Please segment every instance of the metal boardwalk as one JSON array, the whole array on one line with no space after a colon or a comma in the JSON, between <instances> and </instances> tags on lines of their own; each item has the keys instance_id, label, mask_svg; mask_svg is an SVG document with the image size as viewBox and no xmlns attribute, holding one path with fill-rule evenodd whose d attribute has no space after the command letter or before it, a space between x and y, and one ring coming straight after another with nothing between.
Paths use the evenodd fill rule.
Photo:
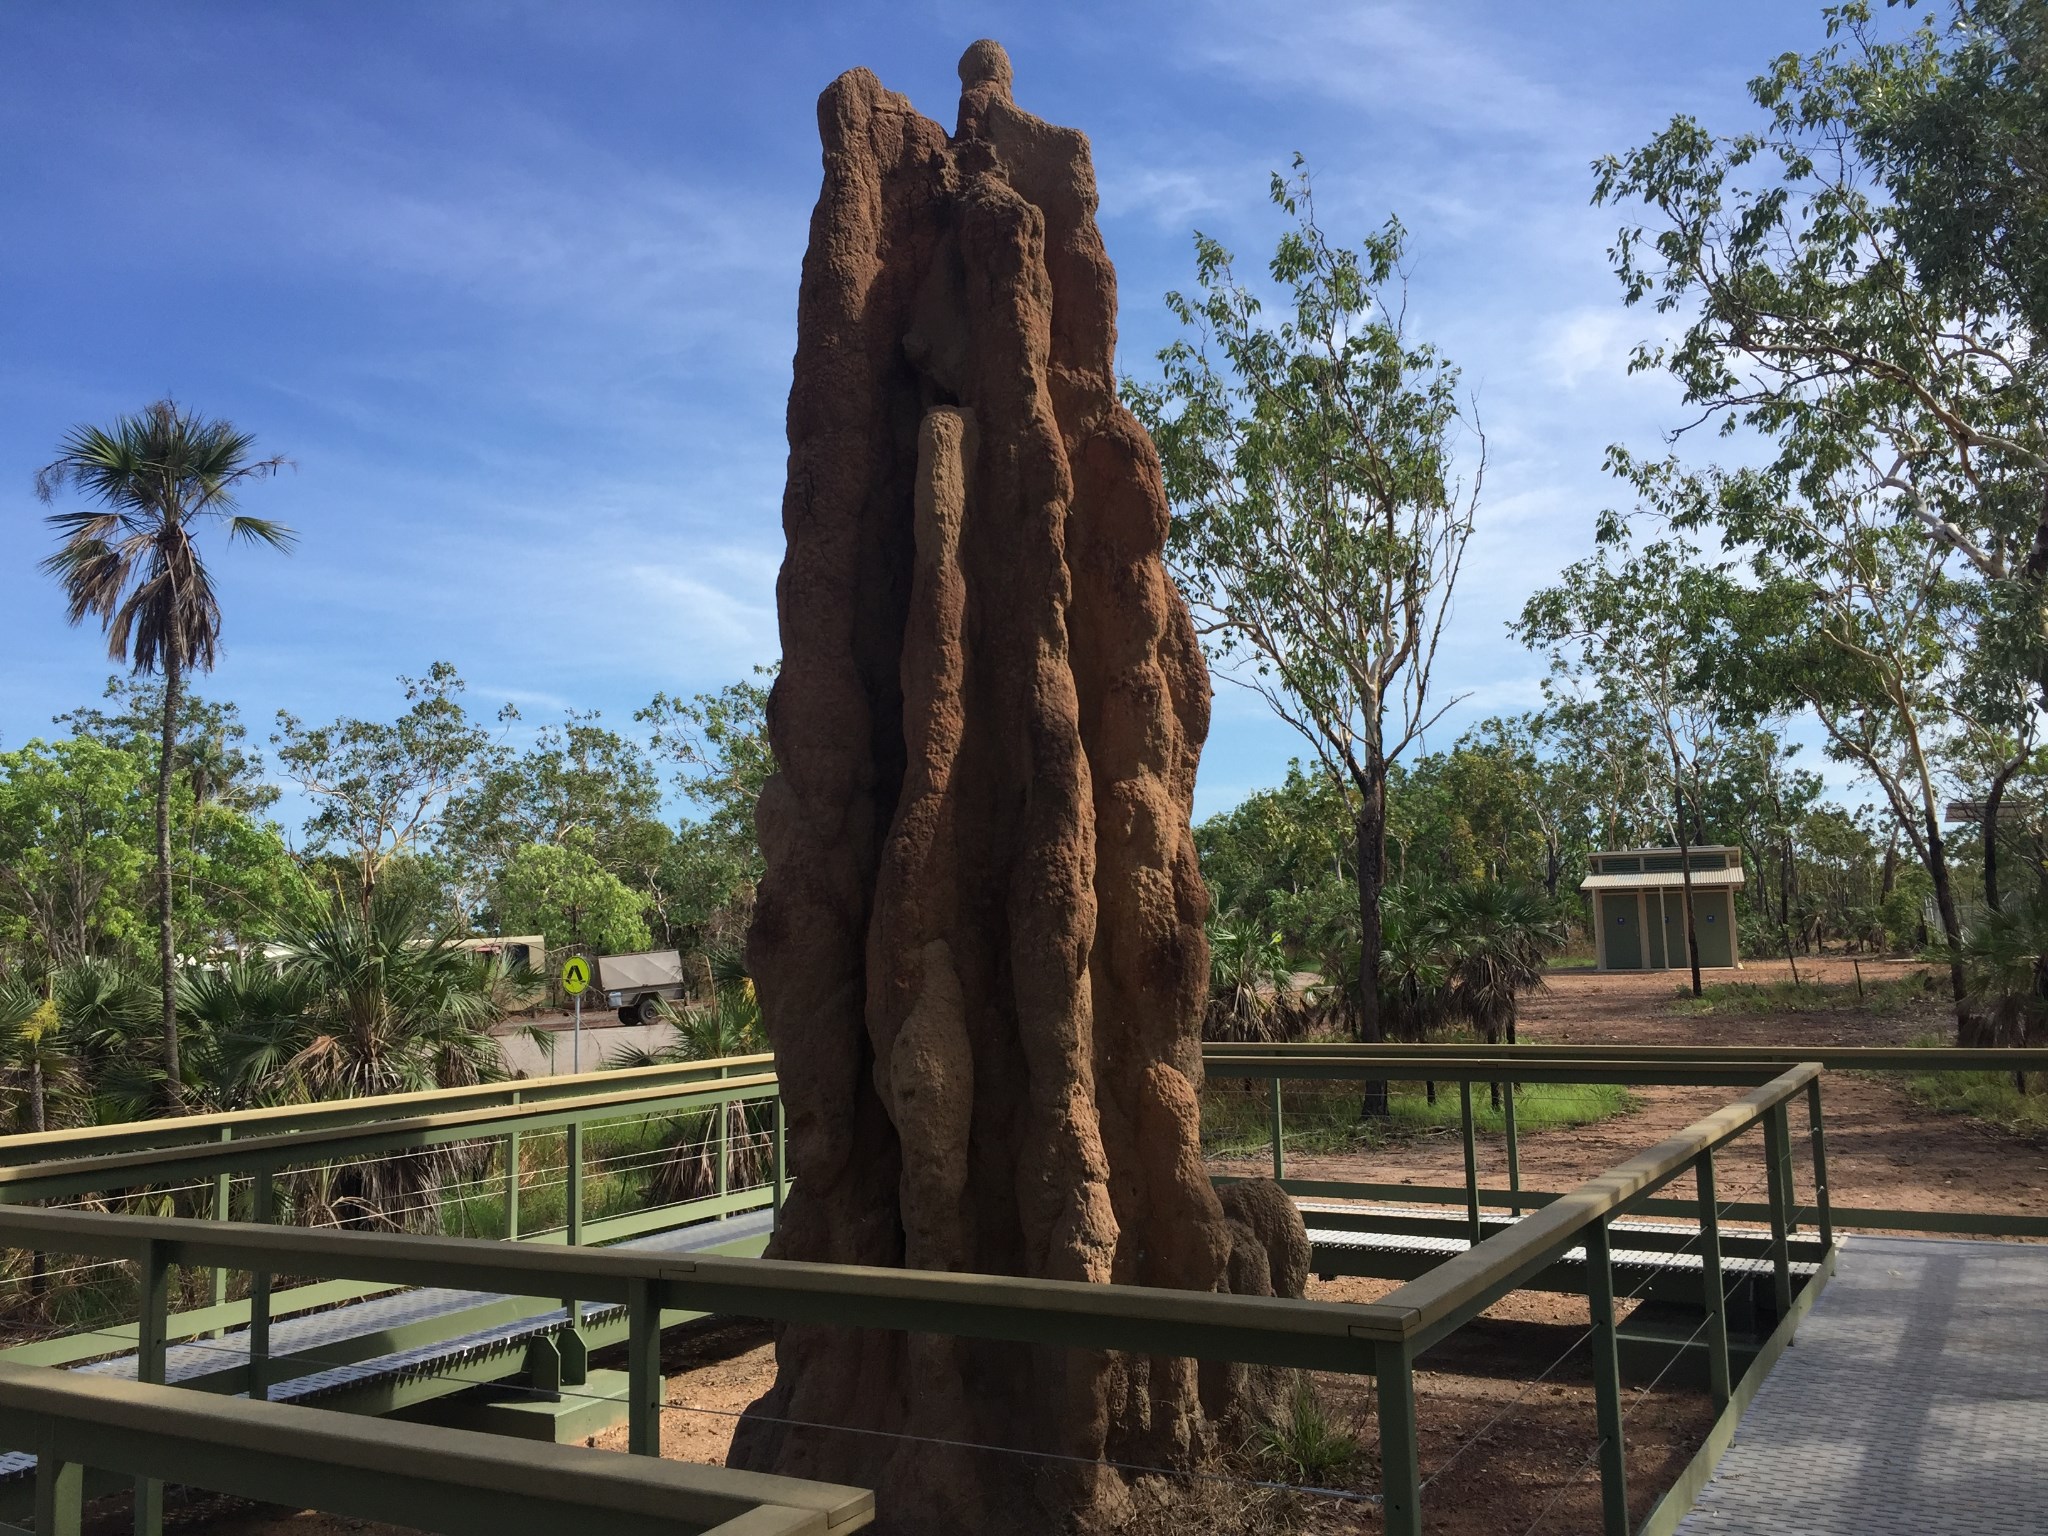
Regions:
<instances>
[{"instance_id":1,"label":"metal boardwalk","mask_svg":"<svg viewBox=\"0 0 2048 1536\"><path fill-rule=\"evenodd\" d=\"M351 1340L444 1321L448 1335L414 1346L305 1372L273 1384L268 1395L272 1401L312 1404L343 1391L382 1381L432 1376L454 1364L490 1355L514 1358L529 1339L559 1330L567 1321L567 1310L508 1295L440 1288L398 1290L363 1301L278 1320L271 1329L272 1359L318 1365L313 1350L344 1347ZM766 1238L772 1229L773 1213L763 1210L652 1234L616 1244L619 1248L671 1252L698 1252L735 1242ZM244 1329L216 1340L172 1345L166 1351L165 1383L175 1385L247 1370L249 1337ZM131 1351L70 1369L85 1374L135 1380L136 1358ZM35 1456L24 1452L0 1452L0 1483L28 1476L35 1469ZM508 1307L529 1308L525 1315L477 1327L475 1319ZM622 1308L587 1302L583 1317L593 1322L620 1313Z\"/></svg>"},{"instance_id":2,"label":"metal boardwalk","mask_svg":"<svg viewBox=\"0 0 2048 1536\"><path fill-rule=\"evenodd\" d=\"M1955 1530L1978 1536L2030 1536L2048 1528L2048 1245L1846 1236L1834 1276L1743 1416L1730 1449L1678 1530L1682 1536L1873 1536Z\"/></svg>"}]
</instances>

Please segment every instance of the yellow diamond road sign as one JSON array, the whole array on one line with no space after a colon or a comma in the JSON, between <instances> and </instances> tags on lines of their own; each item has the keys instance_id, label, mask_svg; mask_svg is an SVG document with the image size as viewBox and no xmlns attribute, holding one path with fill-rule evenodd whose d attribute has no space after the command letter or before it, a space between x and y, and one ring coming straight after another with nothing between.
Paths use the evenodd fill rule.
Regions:
<instances>
[{"instance_id":1,"label":"yellow diamond road sign","mask_svg":"<svg viewBox=\"0 0 2048 1536\"><path fill-rule=\"evenodd\" d=\"M585 990L589 984L591 975L589 963L584 957L576 956L566 961L561 972L561 981L565 992L571 996L576 996Z\"/></svg>"}]
</instances>

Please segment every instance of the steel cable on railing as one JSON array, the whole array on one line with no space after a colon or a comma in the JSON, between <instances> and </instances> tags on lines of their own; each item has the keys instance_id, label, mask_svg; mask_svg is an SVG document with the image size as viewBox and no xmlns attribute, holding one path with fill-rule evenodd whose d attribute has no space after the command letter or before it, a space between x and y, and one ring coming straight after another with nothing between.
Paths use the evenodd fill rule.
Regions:
<instances>
[{"instance_id":1,"label":"steel cable on railing","mask_svg":"<svg viewBox=\"0 0 2048 1536\"><path fill-rule=\"evenodd\" d=\"M1481 1441L1555 1371L1596 1336L1598 1327L1588 1326L1554 1360L1458 1447L1421 1484L1418 1492L1425 1491L1470 1449ZM1766 1174L1754 1179L1726 1200L1716 1200L1717 1222L1749 1196L1758 1192L1759 1182ZM1638 1300L1646 1287L1657 1278L1658 1270L1653 1266L1630 1292L1616 1298L1616 1303ZM1693 1244L1704 1238L1705 1230L1703 1224L1694 1235L1669 1252L1674 1257L1686 1254ZM1724 1286L1723 1308L1733 1291L1733 1286Z\"/></svg>"},{"instance_id":2,"label":"steel cable on railing","mask_svg":"<svg viewBox=\"0 0 2048 1536\"><path fill-rule=\"evenodd\" d=\"M919 1435L913 1433L758 1415L764 1421L789 1427L861 1435L948 1448L1115 1469L1121 1472L1320 1497L1350 1504L1378 1505L1382 1499L1377 1494L1164 1466ZM617 1405L617 1396L576 1391L571 1385L552 1390L499 1381L490 1385L494 1393L543 1401L566 1400ZM740 1411L670 1401L665 1398L655 1406L663 1413L687 1413L736 1420L745 1415ZM359 1368L370 1362L321 1359L310 1355L287 1356L296 1366L309 1366L318 1370ZM209 1340L194 1339L176 1346L224 1354L246 1362L246 1348ZM474 1378L432 1371L412 1371L408 1379L441 1382L467 1389L480 1385ZM72 1337L102 1337L132 1349L133 1340L105 1329L78 1330Z\"/></svg>"}]
</instances>

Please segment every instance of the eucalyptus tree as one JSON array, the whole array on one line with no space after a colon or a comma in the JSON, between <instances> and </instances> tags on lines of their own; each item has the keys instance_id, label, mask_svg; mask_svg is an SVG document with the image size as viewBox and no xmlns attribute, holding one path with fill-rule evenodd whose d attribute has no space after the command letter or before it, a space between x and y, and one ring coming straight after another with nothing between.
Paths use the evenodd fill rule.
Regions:
<instances>
[{"instance_id":1,"label":"eucalyptus tree","mask_svg":"<svg viewBox=\"0 0 2048 1536\"><path fill-rule=\"evenodd\" d=\"M1981 588L1956 573L1961 559L1946 545L1928 540L1850 472L1837 482L1809 482L1813 495L1803 494L1777 467L1687 473L1666 465L1639 480L1680 528L1713 528L1748 560L1746 580L1728 585L1716 674L1748 708L1762 713L1803 707L1823 729L1828 755L1858 768L1880 789L1895 821L1928 876L1946 947L1959 1034L1967 1041L1973 1026L1961 949L1963 930L1942 814L1947 762L1970 733L1984 729L1968 712L1960 675L1969 665L1968 644Z\"/></svg>"},{"instance_id":2,"label":"eucalyptus tree","mask_svg":"<svg viewBox=\"0 0 2048 1536\"><path fill-rule=\"evenodd\" d=\"M1626 519L1603 513L1596 555L1567 567L1557 585L1533 594L1514 630L1526 645L1548 651L1553 671L1547 686L1555 695L1598 696L1655 745L1663 778L1669 830L1680 853L1683 916L1693 992L1702 993L1689 849L1698 836L1703 791L1724 749L1734 702L1709 661L1731 599L1732 585L1726 566L1706 563L1697 547L1676 531L1637 547Z\"/></svg>"},{"instance_id":3,"label":"eucalyptus tree","mask_svg":"<svg viewBox=\"0 0 2048 1536\"><path fill-rule=\"evenodd\" d=\"M54 514L47 520L63 542L42 565L63 587L71 624L95 618L105 631L109 655L139 674L160 673L163 680L156 791L156 884L163 1062L167 1089L175 1104L180 1084L175 988L177 960L172 881L171 802L182 694L191 671L211 671L218 654L223 618L211 576L197 541L204 524L220 523L228 538L286 551L295 537L284 524L235 512L237 492L250 481L273 477L288 460L254 457L254 438L225 421L207 419L164 399L105 428L81 424L66 436L56 458L36 475L36 494L47 504L68 488L95 505Z\"/></svg>"},{"instance_id":4,"label":"eucalyptus tree","mask_svg":"<svg viewBox=\"0 0 2048 1536\"><path fill-rule=\"evenodd\" d=\"M659 692L634 718L650 728L653 754L671 769L673 781L700 814L681 823L674 837L661 846L643 846L652 859L643 884L660 923L678 947L687 948L738 942L751 910L752 894L763 870L754 828L754 808L773 765L766 729L767 686L751 677L686 699ZM771 676L773 668L756 668L755 679Z\"/></svg>"},{"instance_id":5,"label":"eucalyptus tree","mask_svg":"<svg viewBox=\"0 0 2048 1536\"><path fill-rule=\"evenodd\" d=\"M1786 55L1749 85L1764 120L1755 130L1719 138L1682 116L1642 147L1596 163L1596 202L1643 204L1654 220L1620 230L1613 254L1628 302L1693 313L1673 345L1638 349L1633 367L1670 371L1706 419L1758 430L1774 449L1773 468L1813 503L1839 497L1845 478L1987 582L2024 584L2035 614L2048 572L2048 286L2043 159L2044 22L2032 0L1963 0L1900 40L1881 39L1865 2L1830 8L1828 45L1809 57Z\"/></svg>"},{"instance_id":6,"label":"eucalyptus tree","mask_svg":"<svg viewBox=\"0 0 2048 1536\"><path fill-rule=\"evenodd\" d=\"M1160 353L1157 382L1125 384L1131 407L1153 435L1174 510L1166 555L1222 677L1250 688L1309 742L1323 771L1347 799L1354 826L1360 961L1356 1010L1361 1039L1382 1039L1379 972L1389 769L1449 707L1432 686L1438 644L1477 508L1485 443L1458 399L1458 371L1408 331L1401 291L1404 229L1393 219L1354 250L1334 242L1318 222L1304 161L1296 157L1294 178L1272 177L1271 201L1293 221L1266 268L1280 300L1277 319L1267 320L1261 295L1237 277L1230 252L1209 236L1195 235L1198 294L1166 296L1185 334ZM1460 443L1467 432L1475 439L1468 483L1460 479ZM1368 1095L1368 1110L1384 1108L1384 1085Z\"/></svg>"},{"instance_id":7,"label":"eucalyptus tree","mask_svg":"<svg viewBox=\"0 0 2048 1536\"><path fill-rule=\"evenodd\" d=\"M571 711L560 722L540 725L526 751L488 754L470 787L450 798L442 814L442 831L452 854L474 884L485 887L521 849L537 844L561 844L573 838L608 871L621 875L633 868L644 827L660 814L661 790L656 774L641 744L603 725L598 711Z\"/></svg>"},{"instance_id":8,"label":"eucalyptus tree","mask_svg":"<svg viewBox=\"0 0 2048 1536\"><path fill-rule=\"evenodd\" d=\"M311 797L316 807L306 823L309 853L337 853L353 866L359 919L370 922L380 876L394 859L433 843L446 802L467 789L489 766L494 741L490 729L470 716L462 698L466 686L452 663L436 661L423 679L399 678L408 707L393 723L346 717L311 728L287 711L279 711L273 741L283 771Z\"/></svg>"}]
</instances>

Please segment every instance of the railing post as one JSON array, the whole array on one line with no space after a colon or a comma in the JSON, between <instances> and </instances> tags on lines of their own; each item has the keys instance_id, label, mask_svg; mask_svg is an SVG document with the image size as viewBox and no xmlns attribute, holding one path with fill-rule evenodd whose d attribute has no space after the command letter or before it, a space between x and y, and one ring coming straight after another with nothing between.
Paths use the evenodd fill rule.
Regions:
<instances>
[{"instance_id":1,"label":"railing post","mask_svg":"<svg viewBox=\"0 0 2048 1536\"><path fill-rule=\"evenodd\" d=\"M1419 1453L1412 1362L1405 1343L1381 1342L1375 1352L1380 1449L1383 1529L1387 1536L1421 1536Z\"/></svg>"},{"instance_id":2,"label":"railing post","mask_svg":"<svg viewBox=\"0 0 2048 1536\"><path fill-rule=\"evenodd\" d=\"M786 1194L785 1110L778 1082L773 1102L772 1119L772 1166L771 1170L773 1225L778 1226Z\"/></svg>"},{"instance_id":3,"label":"railing post","mask_svg":"<svg viewBox=\"0 0 2048 1536\"><path fill-rule=\"evenodd\" d=\"M165 1380L169 1266L166 1245L155 1240L145 1244L140 1264L140 1306L135 1364L137 1382L148 1385L163 1385ZM163 1485L159 1479L139 1477L134 1481L133 1524L136 1536L161 1536L163 1517Z\"/></svg>"},{"instance_id":4,"label":"railing post","mask_svg":"<svg viewBox=\"0 0 2048 1536\"><path fill-rule=\"evenodd\" d=\"M520 1233L521 1133L516 1129L509 1131L505 1139L505 1165L503 1202L505 1213L505 1238L509 1241L518 1241Z\"/></svg>"},{"instance_id":5,"label":"railing post","mask_svg":"<svg viewBox=\"0 0 2048 1536\"><path fill-rule=\"evenodd\" d=\"M272 1274L266 1270L251 1271L250 1320L248 1335L248 1397L259 1401L267 1398L269 1370ZM267 1166L256 1169L252 1176L252 1220L260 1225L274 1221L274 1170Z\"/></svg>"},{"instance_id":6,"label":"railing post","mask_svg":"<svg viewBox=\"0 0 2048 1536\"><path fill-rule=\"evenodd\" d=\"M1519 1150L1516 1112L1516 1082L1510 1081L1505 1085L1506 1095L1504 1102L1504 1130L1511 1213L1516 1219L1521 1215Z\"/></svg>"},{"instance_id":7,"label":"railing post","mask_svg":"<svg viewBox=\"0 0 2048 1536\"><path fill-rule=\"evenodd\" d=\"M212 1219L222 1222L231 1221L231 1173L224 1172L217 1175L214 1182ZM223 1306L227 1298L228 1270L217 1266L212 1272L210 1289L213 1306ZM218 1138L223 1145L232 1141L233 1126L222 1126ZM217 1338L218 1330L208 1336Z\"/></svg>"},{"instance_id":8,"label":"railing post","mask_svg":"<svg viewBox=\"0 0 2048 1536\"><path fill-rule=\"evenodd\" d=\"M663 1405L664 1385L661 1369L661 1320L658 1294L653 1281L637 1277L629 1282L628 1303L629 1424L628 1449L634 1455L661 1456L661 1414Z\"/></svg>"},{"instance_id":9,"label":"railing post","mask_svg":"<svg viewBox=\"0 0 2048 1536\"><path fill-rule=\"evenodd\" d=\"M1589 1307L1593 1339L1593 1380L1600 1445L1598 1451L1602 1490L1603 1530L1606 1536L1629 1536L1626 1462L1620 1394L1618 1345L1608 1223L1604 1216L1587 1226L1585 1245Z\"/></svg>"},{"instance_id":10,"label":"railing post","mask_svg":"<svg viewBox=\"0 0 2048 1536\"><path fill-rule=\"evenodd\" d=\"M1703 1271L1703 1301L1706 1311L1706 1336L1711 1394L1717 1414L1728 1406L1732 1389L1722 1259L1713 1153L1710 1148L1696 1160L1695 1169L1700 1209L1699 1217Z\"/></svg>"},{"instance_id":11,"label":"railing post","mask_svg":"<svg viewBox=\"0 0 2048 1536\"><path fill-rule=\"evenodd\" d=\"M581 1122L572 1120L565 1130L565 1242L572 1247L580 1244L583 1221L583 1128ZM564 1306L571 1331L580 1330L581 1302L579 1298L565 1298Z\"/></svg>"},{"instance_id":12,"label":"railing post","mask_svg":"<svg viewBox=\"0 0 2048 1536\"><path fill-rule=\"evenodd\" d=\"M1824 1257L1833 1247L1833 1234L1825 1150L1820 1080L1817 1076L1808 1085L1809 1126L1818 1229Z\"/></svg>"},{"instance_id":13,"label":"railing post","mask_svg":"<svg viewBox=\"0 0 2048 1536\"><path fill-rule=\"evenodd\" d=\"M1471 1080L1460 1081L1460 1100L1469 1236L1471 1244L1476 1247L1483 1239L1483 1227L1480 1207Z\"/></svg>"},{"instance_id":14,"label":"railing post","mask_svg":"<svg viewBox=\"0 0 2048 1536\"><path fill-rule=\"evenodd\" d=\"M35 1536L81 1536L84 1466L60 1458L56 1452L54 1434L46 1430L39 1438L36 1455L34 1525Z\"/></svg>"},{"instance_id":15,"label":"railing post","mask_svg":"<svg viewBox=\"0 0 2048 1536\"><path fill-rule=\"evenodd\" d=\"M1282 1084L1279 1076L1270 1079L1270 1114L1272 1177L1277 1182L1285 1178Z\"/></svg>"},{"instance_id":16,"label":"railing post","mask_svg":"<svg viewBox=\"0 0 2048 1536\"><path fill-rule=\"evenodd\" d=\"M571 1246L580 1245L584 1212L583 1126L580 1121L572 1121L565 1129L565 1241Z\"/></svg>"},{"instance_id":17,"label":"railing post","mask_svg":"<svg viewBox=\"0 0 2048 1536\"><path fill-rule=\"evenodd\" d=\"M730 1133L733 1105L730 1100L719 1103L716 1110L718 1127L718 1149L716 1173L716 1194L722 1200L730 1191ZM728 1068L721 1066L717 1074L722 1081L729 1075ZM720 1214L721 1220L726 1213L721 1208Z\"/></svg>"},{"instance_id":18,"label":"railing post","mask_svg":"<svg viewBox=\"0 0 2048 1536\"><path fill-rule=\"evenodd\" d=\"M1788 1207L1790 1194L1785 1146L1788 1139L1785 1108L1781 1102L1765 1112L1763 1123L1767 1184L1767 1203L1770 1215L1774 1290L1778 1319L1789 1314L1791 1298Z\"/></svg>"}]
</instances>

